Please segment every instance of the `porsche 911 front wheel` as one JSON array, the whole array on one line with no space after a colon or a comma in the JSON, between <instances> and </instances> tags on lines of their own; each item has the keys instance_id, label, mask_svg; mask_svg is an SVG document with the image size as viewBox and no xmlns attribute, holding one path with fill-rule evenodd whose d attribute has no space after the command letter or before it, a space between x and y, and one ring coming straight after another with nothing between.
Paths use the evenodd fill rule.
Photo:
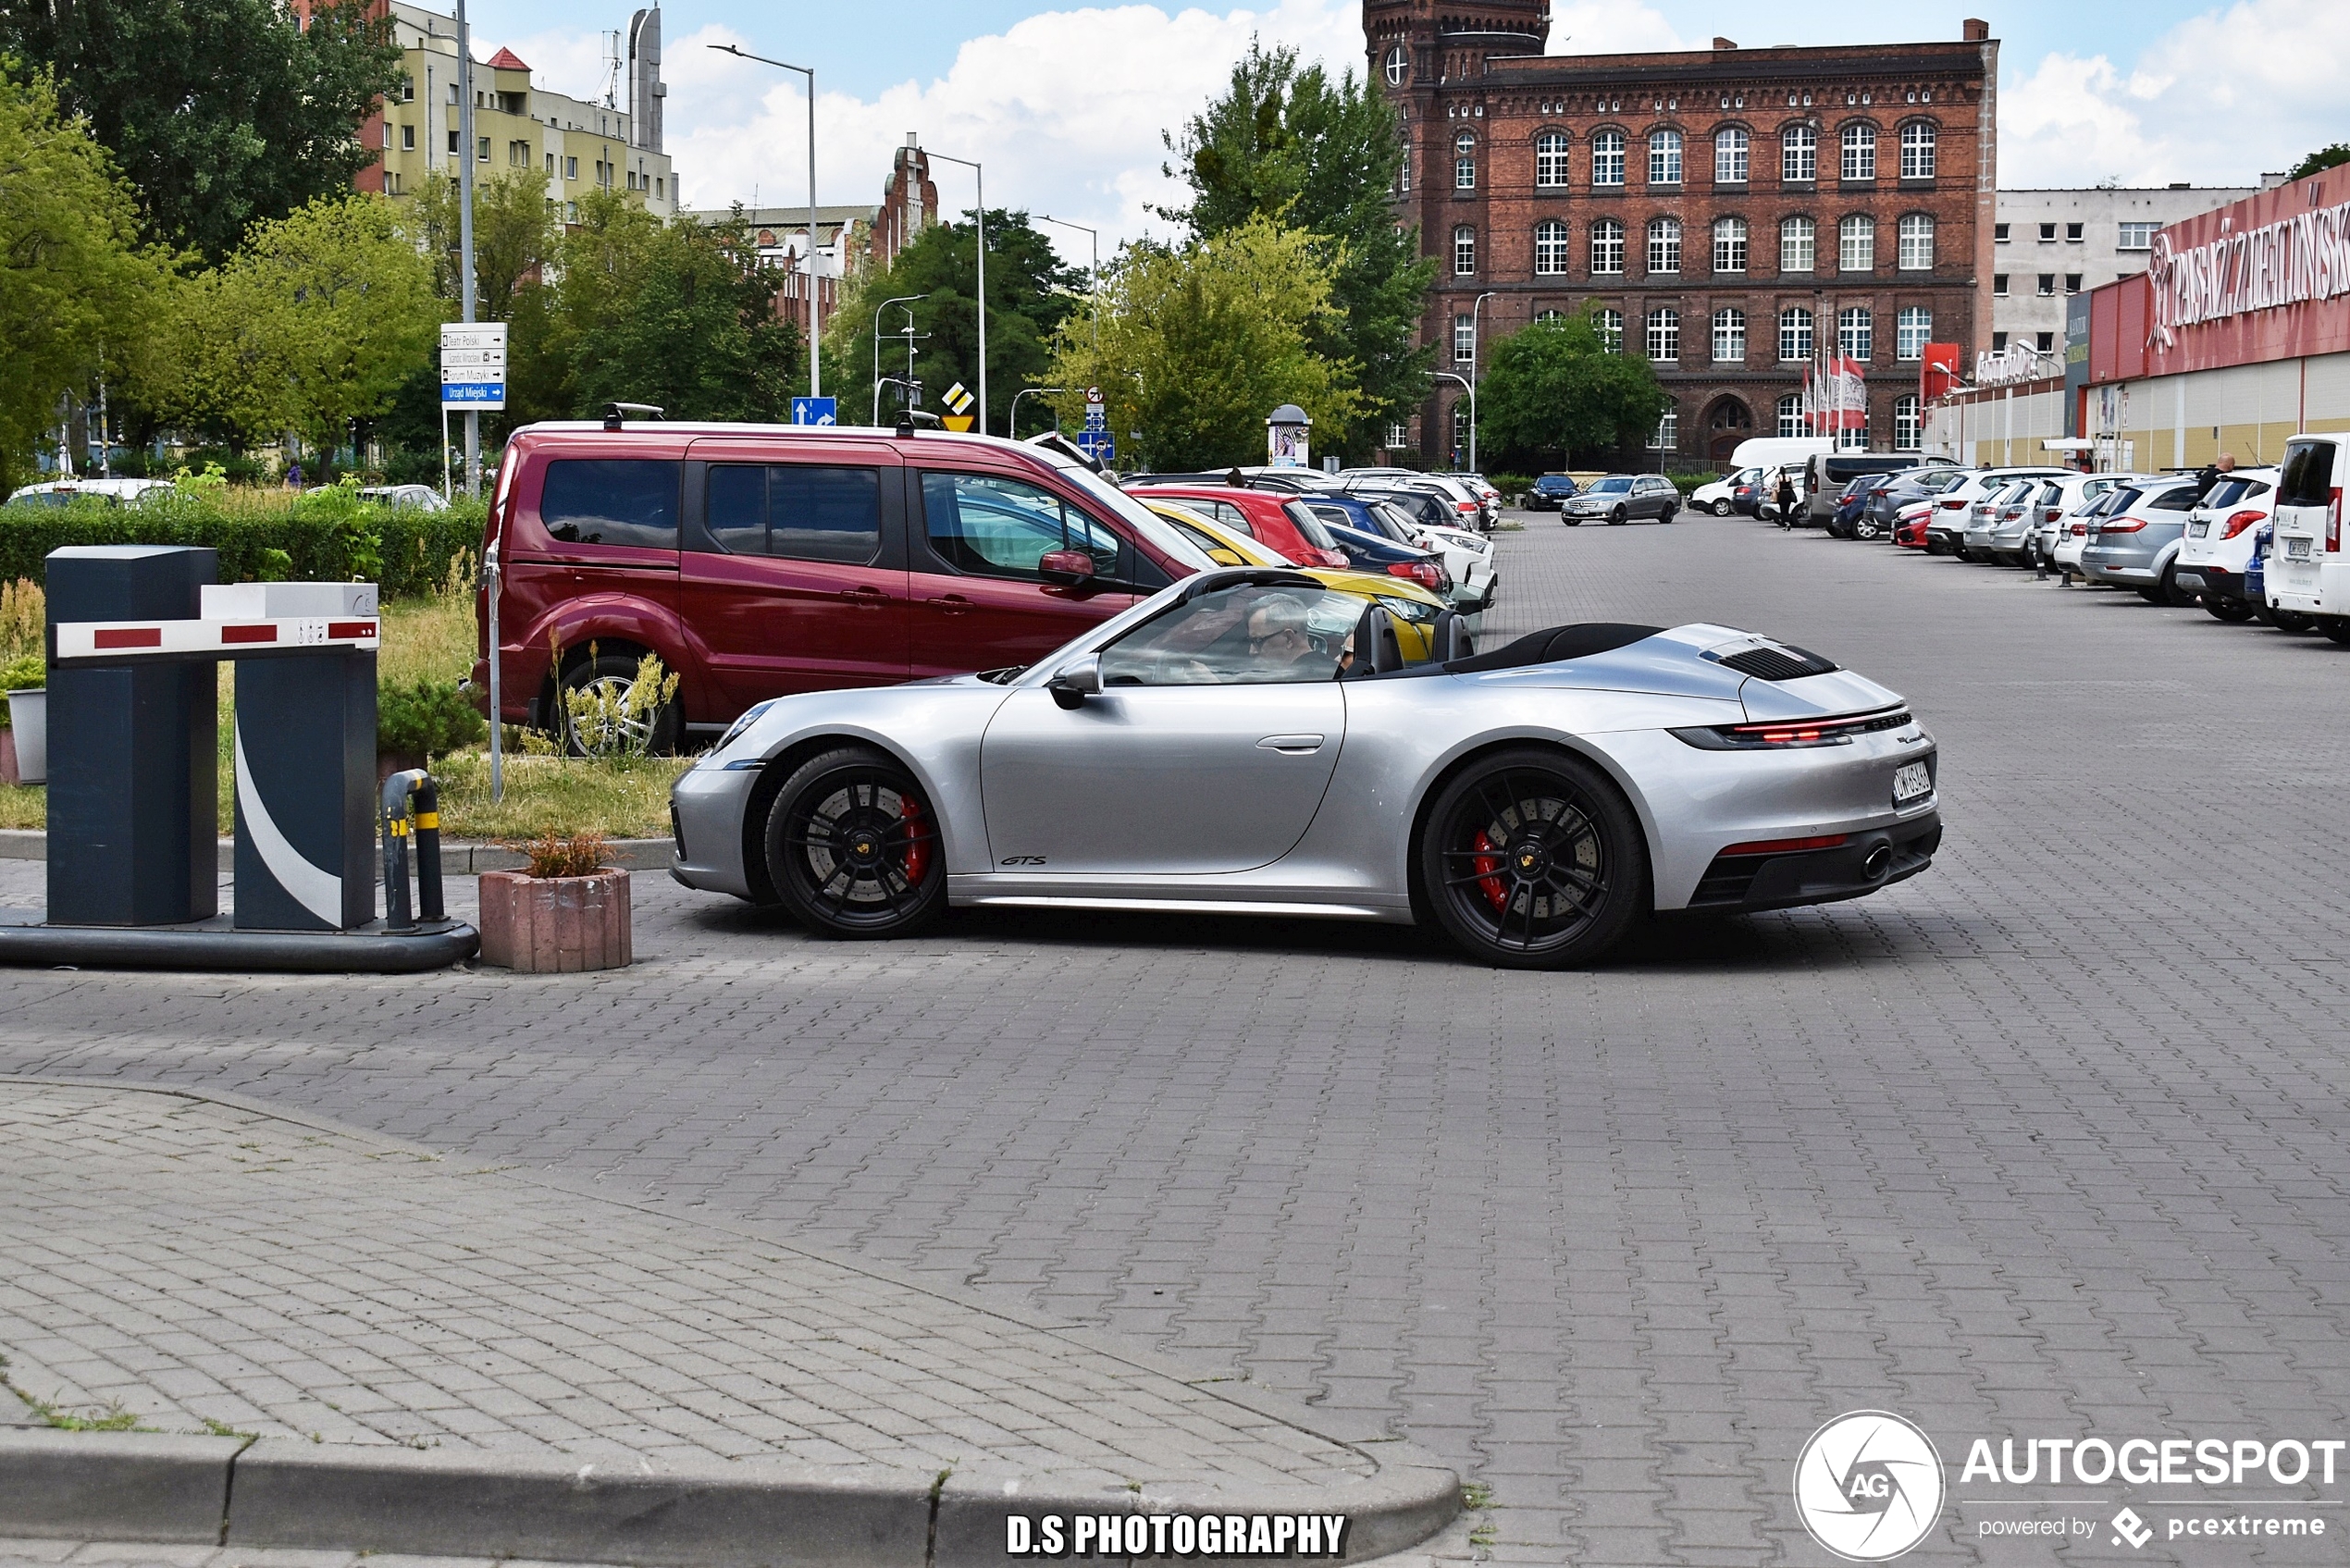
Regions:
<instances>
[{"instance_id":1,"label":"porsche 911 front wheel","mask_svg":"<svg viewBox=\"0 0 2350 1568\"><path fill-rule=\"evenodd\" d=\"M932 924L946 907L946 873L934 812L908 770L878 751L848 747L816 757L794 771L775 798L765 828L768 872L785 905L807 926L822 934L863 939L910 935Z\"/></svg>"},{"instance_id":2,"label":"porsche 911 front wheel","mask_svg":"<svg viewBox=\"0 0 2350 1568\"><path fill-rule=\"evenodd\" d=\"M1612 783L1589 764L1555 751L1522 747L1483 758L1446 784L1432 806L1418 850L1421 875L1429 904L1452 939L1473 956L1503 968L1554 969L1596 959L1616 942L1635 914L1646 889L1646 850L1638 823Z\"/></svg>"}]
</instances>

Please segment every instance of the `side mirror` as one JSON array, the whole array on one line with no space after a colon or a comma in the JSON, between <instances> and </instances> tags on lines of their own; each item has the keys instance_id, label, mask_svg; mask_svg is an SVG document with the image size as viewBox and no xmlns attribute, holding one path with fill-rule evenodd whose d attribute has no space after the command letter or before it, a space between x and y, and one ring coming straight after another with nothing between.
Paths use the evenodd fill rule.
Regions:
<instances>
[{"instance_id":1,"label":"side mirror","mask_svg":"<svg viewBox=\"0 0 2350 1568\"><path fill-rule=\"evenodd\" d=\"M1080 709L1087 697L1099 695L1102 691L1101 662L1099 654L1082 656L1068 664L1046 684L1056 704L1067 711Z\"/></svg>"},{"instance_id":2,"label":"side mirror","mask_svg":"<svg viewBox=\"0 0 2350 1568\"><path fill-rule=\"evenodd\" d=\"M1091 554L1084 550L1065 549L1046 552L1039 558L1038 570L1047 581L1062 586L1079 586L1090 581L1095 575L1095 563Z\"/></svg>"}]
</instances>

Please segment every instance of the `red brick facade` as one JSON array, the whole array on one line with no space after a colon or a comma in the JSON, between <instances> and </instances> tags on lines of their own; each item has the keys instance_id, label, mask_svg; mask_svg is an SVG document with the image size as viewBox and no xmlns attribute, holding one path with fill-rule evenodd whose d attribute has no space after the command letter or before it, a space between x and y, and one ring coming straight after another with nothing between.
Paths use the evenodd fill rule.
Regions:
<instances>
[{"instance_id":1,"label":"red brick facade","mask_svg":"<svg viewBox=\"0 0 2350 1568\"><path fill-rule=\"evenodd\" d=\"M1987 343L1996 154L1997 43L1974 21L1957 43L1742 49L1722 39L1712 51L1598 56L1540 56L1549 27L1546 0L1488 0L1441 13L1430 0L1365 0L1368 67L1404 118L1410 188L1398 193L1398 220L1416 223L1441 269L1428 302L1423 340L1439 344L1437 369L1472 377L1499 340L1548 310L1572 314L1593 302L1621 314L1626 352L1645 352L1656 328L1659 378L1676 401L1675 465L1712 465L1745 437L1777 433L1780 401L1799 390L1805 354L1782 360L1783 312L1807 312L1818 342L1866 325L1870 446L1889 447L1917 389L1917 348L1926 337L1973 350ZM1407 441L1431 461L1450 460L1458 384L1441 379ZM1478 359L1456 358L1456 318L1473 318ZM1811 223L1812 266L1800 266L1802 219ZM1812 179L1802 179L1804 132L1813 139ZM1800 224L1783 258L1782 232L1789 219ZM1455 256L1456 235L1473 241L1469 254ZM1734 179L1741 136L1746 179Z\"/></svg>"}]
</instances>

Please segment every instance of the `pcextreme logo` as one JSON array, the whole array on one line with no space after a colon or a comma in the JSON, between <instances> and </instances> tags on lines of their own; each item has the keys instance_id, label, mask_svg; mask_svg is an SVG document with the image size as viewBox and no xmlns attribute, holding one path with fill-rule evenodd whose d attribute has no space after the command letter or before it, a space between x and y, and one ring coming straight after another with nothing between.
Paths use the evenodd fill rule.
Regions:
<instances>
[{"instance_id":1,"label":"pcextreme logo","mask_svg":"<svg viewBox=\"0 0 2350 1568\"><path fill-rule=\"evenodd\" d=\"M1794 1494L1799 1514L1811 1535L1832 1554L1851 1562L1878 1562L1898 1557L1921 1542L1938 1520L1944 1501L1943 1469L1937 1451L1923 1429L1902 1417L1882 1411L1858 1411L1837 1417L1820 1427L1806 1443L1795 1465Z\"/></svg>"}]
</instances>

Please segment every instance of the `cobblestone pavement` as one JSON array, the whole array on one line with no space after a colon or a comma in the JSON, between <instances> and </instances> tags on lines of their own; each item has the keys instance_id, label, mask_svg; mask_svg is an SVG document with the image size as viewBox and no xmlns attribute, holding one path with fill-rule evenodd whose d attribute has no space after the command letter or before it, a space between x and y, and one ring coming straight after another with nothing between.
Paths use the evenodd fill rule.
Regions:
<instances>
[{"instance_id":1,"label":"cobblestone pavement","mask_svg":"<svg viewBox=\"0 0 2350 1568\"><path fill-rule=\"evenodd\" d=\"M1411 932L1298 923L974 913L924 941L880 947L810 942L775 918L638 877L638 967L616 976L338 981L41 973L0 975L0 1068L202 1083L339 1117L449 1151L894 1265L1246 1368L1255 1379L1384 1421L1494 1489L1498 1559L1540 1563L1821 1563L1789 1501L1790 1466L1807 1433L1841 1411L1880 1406L1917 1419L1955 1465L1972 1437L2350 1437L2350 1204L2344 1202L2345 746L2350 649L2003 572L1731 521L1569 530L1540 518L1503 538L1506 594L1486 640L1552 621L1718 619L1812 646L1906 693L1940 739L1948 838L1932 871L1868 901L1749 920L1661 924L1599 971L1530 976L1476 969ZM2048 1561L2046 1545L1979 1540L1979 1485L1911 1561ZM2133 1498L2118 1488L1989 1487L1988 1496ZM21 902L41 868L0 868L0 901Z\"/></svg>"}]
</instances>

